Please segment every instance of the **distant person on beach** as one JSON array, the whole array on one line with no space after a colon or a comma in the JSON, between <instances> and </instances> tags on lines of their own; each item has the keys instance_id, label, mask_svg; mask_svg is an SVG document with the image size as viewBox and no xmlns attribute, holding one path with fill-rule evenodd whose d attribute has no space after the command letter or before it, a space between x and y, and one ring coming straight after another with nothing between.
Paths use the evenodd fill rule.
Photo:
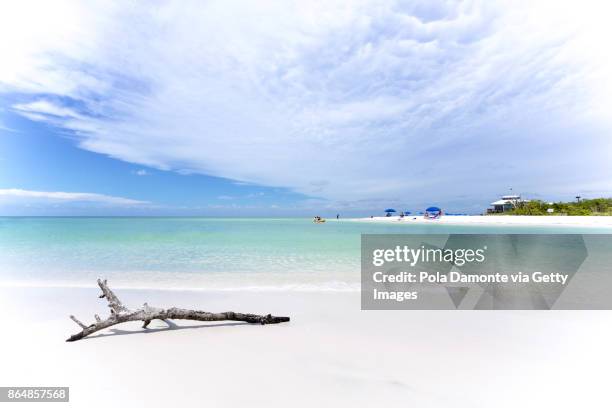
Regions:
<instances>
[{"instance_id":1,"label":"distant person on beach","mask_svg":"<svg viewBox=\"0 0 612 408\"><path fill-rule=\"evenodd\" d=\"M339 214L337 214L336 217L337 221L339 218Z\"/></svg>"}]
</instances>

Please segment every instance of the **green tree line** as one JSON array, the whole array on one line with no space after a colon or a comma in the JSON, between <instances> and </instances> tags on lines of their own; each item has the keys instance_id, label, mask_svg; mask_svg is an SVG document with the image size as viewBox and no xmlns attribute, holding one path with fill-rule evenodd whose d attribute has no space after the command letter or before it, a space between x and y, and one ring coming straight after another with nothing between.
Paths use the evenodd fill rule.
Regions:
<instances>
[{"instance_id":1,"label":"green tree line","mask_svg":"<svg viewBox=\"0 0 612 408\"><path fill-rule=\"evenodd\" d=\"M551 204L540 200L533 200L529 202L520 203L512 210L505 213L511 215L556 215L585 216L612 215L612 198L598 198L594 199L586 199L574 202L559 202ZM555 212L549 213L548 211L551 207Z\"/></svg>"}]
</instances>

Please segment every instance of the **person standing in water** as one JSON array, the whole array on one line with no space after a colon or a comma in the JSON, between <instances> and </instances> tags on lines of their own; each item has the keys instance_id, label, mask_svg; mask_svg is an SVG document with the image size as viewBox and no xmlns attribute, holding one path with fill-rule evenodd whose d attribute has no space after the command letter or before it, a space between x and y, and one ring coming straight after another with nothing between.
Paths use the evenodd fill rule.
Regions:
<instances>
[{"instance_id":1,"label":"person standing in water","mask_svg":"<svg viewBox=\"0 0 612 408\"><path fill-rule=\"evenodd\" d=\"M339 214L337 214L336 217L337 220L339 220Z\"/></svg>"}]
</instances>

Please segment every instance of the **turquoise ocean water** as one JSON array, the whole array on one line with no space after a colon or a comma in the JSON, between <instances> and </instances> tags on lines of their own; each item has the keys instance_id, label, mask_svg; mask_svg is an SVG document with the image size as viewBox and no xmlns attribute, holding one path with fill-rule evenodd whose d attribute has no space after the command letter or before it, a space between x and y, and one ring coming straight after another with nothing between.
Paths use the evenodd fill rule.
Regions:
<instances>
[{"instance_id":1,"label":"turquoise ocean water","mask_svg":"<svg viewBox=\"0 0 612 408\"><path fill-rule=\"evenodd\" d=\"M359 289L360 269L360 234L365 233L564 233L611 233L611 229L507 226L503 227L385 224L330 220L324 224L314 224L309 218L172 218L125 217L90 218L0 217L0 285L93 286L97 277L107 277L114 287L197 289L246 289L355 290Z\"/></svg>"}]
</instances>

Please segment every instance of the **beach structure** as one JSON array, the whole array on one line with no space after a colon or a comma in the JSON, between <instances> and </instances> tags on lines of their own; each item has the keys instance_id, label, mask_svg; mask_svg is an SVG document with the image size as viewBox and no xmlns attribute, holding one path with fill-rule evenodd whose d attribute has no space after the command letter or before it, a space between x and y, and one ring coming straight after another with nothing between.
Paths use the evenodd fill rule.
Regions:
<instances>
[{"instance_id":1,"label":"beach structure","mask_svg":"<svg viewBox=\"0 0 612 408\"><path fill-rule=\"evenodd\" d=\"M487 213L490 214L502 213L510 211L515 208L522 203L530 202L528 200L522 199L520 195L504 195L498 200L489 204L493 207L487 209Z\"/></svg>"}]
</instances>

